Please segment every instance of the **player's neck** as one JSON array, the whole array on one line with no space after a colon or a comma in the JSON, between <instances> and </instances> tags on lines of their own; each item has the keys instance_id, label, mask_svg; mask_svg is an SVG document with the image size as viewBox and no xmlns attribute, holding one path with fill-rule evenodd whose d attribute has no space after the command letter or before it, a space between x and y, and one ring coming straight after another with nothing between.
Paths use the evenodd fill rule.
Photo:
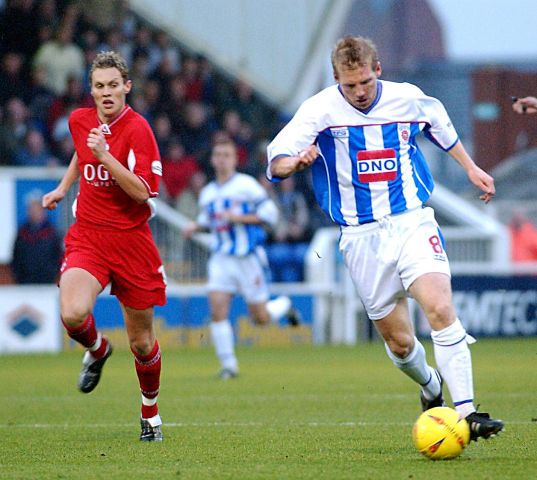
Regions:
<instances>
[{"instance_id":1,"label":"player's neck","mask_svg":"<svg viewBox=\"0 0 537 480\"><path fill-rule=\"evenodd\" d=\"M216 176L217 182L220 184L222 184L226 182L232 177L233 177L236 172L234 171L229 171L231 172L226 172L218 173Z\"/></svg>"},{"instance_id":2,"label":"player's neck","mask_svg":"<svg viewBox=\"0 0 537 480\"><path fill-rule=\"evenodd\" d=\"M103 113L99 111L97 111L98 118L101 123L110 125L112 123L123 114L127 107L127 106L128 105L124 104L120 111L117 113L113 115L106 115Z\"/></svg>"}]
</instances>

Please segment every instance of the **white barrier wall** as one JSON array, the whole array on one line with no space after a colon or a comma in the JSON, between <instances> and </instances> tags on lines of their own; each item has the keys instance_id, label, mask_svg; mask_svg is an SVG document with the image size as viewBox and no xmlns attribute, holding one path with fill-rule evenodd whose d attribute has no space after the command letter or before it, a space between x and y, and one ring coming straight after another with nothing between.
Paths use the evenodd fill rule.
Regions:
<instances>
[{"instance_id":1,"label":"white barrier wall","mask_svg":"<svg viewBox=\"0 0 537 480\"><path fill-rule=\"evenodd\" d=\"M61 323L60 324L58 290L57 286L1 286L0 291L0 353L59 352L62 346Z\"/></svg>"}]
</instances>

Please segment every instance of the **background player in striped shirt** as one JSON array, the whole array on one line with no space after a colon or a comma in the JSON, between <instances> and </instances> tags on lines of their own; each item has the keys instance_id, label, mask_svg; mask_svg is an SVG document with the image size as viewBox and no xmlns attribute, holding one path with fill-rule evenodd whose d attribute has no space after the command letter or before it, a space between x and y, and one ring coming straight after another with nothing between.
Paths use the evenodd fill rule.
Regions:
<instances>
[{"instance_id":1,"label":"background player in striped shirt","mask_svg":"<svg viewBox=\"0 0 537 480\"><path fill-rule=\"evenodd\" d=\"M238 159L236 145L231 139L224 138L216 141L212 149L211 160L216 178L201 190L199 201L200 214L197 219L183 231L188 239L197 231L211 232L213 245L208 265L208 286L211 315L210 331L214 346L221 365L219 377L223 379L235 378L238 374L238 362L235 354L233 329L229 319L230 302L235 293L241 293L248 305L250 316L256 324L264 325L286 316L291 325L298 325L298 315L287 296L281 296L269 301L269 295L267 282L268 264L263 246L266 239L265 228L275 226L278 216L277 208L264 189L253 177L236 171Z\"/></svg>"},{"instance_id":2,"label":"background player in striped shirt","mask_svg":"<svg viewBox=\"0 0 537 480\"><path fill-rule=\"evenodd\" d=\"M495 194L494 180L475 164L464 148L441 102L426 95L415 85L380 80L381 67L375 45L367 38L347 36L337 42L331 57L336 85L327 88L305 101L292 119L268 146L268 177L276 181L311 166L315 195L323 211L341 227L340 249L367 313L385 342L387 354L397 367L421 386L420 398L423 410L444 404L441 385L445 379L456 409L469 422L472 439L487 438L503 429L503 423L475 410L471 358L468 344L473 342L456 315L452 301L449 265L440 231L431 208L423 208L434 186L430 170L417 145L416 136L421 132L451 155L465 170L470 181L482 192L481 199L487 203ZM424 348L415 336L406 297L411 295L420 304L430 323L438 372L427 364Z\"/></svg>"},{"instance_id":3,"label":"background player in striped shirt","mask_svg":"<svg viewBox=\"0 0 537 480\"><path fill-rule=\"evenodd\" d=\"M76 109L70 116L69 125L76 151L66 173L57 188L43 197L42 205L53 210L80 176L79 192L73 209L76 213L76 222L70 227L65 239L66 249L61 270L60 287L60 305L62 320L69 336L86 348L78 385L83 394L91 392L98 384L103 366L112 353L112 345L96 328L92 311L98 294L110 283L112 292L120 302L142 395L140 441L162 441L161 423L157 402L160 385L161 355L153 326L153 306L165 304L165 282L162 262L147 222L153 212L148 200L157 195L161 172L160 156L154 136L146 120L126 104L126 97L132 86L125 61L115 52L100 52L94 61L90 73L91 91L96 107Z\"/></svg>"}]
</instances>

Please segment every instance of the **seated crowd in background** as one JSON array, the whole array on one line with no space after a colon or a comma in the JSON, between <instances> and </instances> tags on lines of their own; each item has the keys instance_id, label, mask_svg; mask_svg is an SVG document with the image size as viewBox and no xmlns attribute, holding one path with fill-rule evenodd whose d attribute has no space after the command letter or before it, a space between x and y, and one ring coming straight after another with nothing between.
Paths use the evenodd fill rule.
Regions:
<instances>
[{"instance_id":1,"label":"seated crowd in background","mask_svg":"<svg viewBox=\"0 0 537 480\"><path fill-rule=\"evenodd\" d=\"M286 120L258 97L250 85L242 79L231 79L216 72L210 62L202 56L187 55L174 44L166 32L153 29L142 23L128 8L128 1L112 0L97 9L93 0L14 0L6 2L0 14L0 85L0 166L67 166L74 152L74 147L68 126L69 114L76 108L92 106L88 77L90 65L100 50L118 50L129 63L133 87L128 99L133 108L147 119L154 130L163 161L162 199L191 216L200 189L213 175L209 162L210 147L214 140L228 135L238 146L239 170L258 177L265 172L265 145ZM273 188L272 193L282 210L282 221L272 236L271 257L275 281L297 281L303 278L303 258L311 233L308 223L311 189L306 181L297 188L289 183Z\"/></svg>"}]
</instances>

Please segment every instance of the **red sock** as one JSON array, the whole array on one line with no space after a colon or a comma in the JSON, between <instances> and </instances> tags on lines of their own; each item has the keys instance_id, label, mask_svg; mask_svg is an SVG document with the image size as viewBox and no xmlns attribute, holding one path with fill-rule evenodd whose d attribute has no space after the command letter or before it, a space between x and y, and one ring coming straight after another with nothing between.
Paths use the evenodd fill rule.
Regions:
<instances>
[{"instance_id":1,"label":"red sock","mask_svg":"<svg viewBox=\"0 0 537 480\"><path fill-rule=\"evenodd\" d=\"M151 352L147 355L141 355L134 351L135 361L135 366L140 385L140 389L143 396L148 399L154 399L159 395L161 363L161 354L158 342L156 339L154 346ZM150 418L158 414L158 407L156 403L150 406L142 404L142 418Z\"/></svg>"},{"instance_id":2,"label":"red sock","mask_svg":"<svg viewBox=\"0 0 537 480\"><path fill-rule=\"evenodd\" d=\"M98 333L96 329L94 317L91 313L85 320L82 325L75 327L68 326L62 319L62 322L67 331L69 337L76 341L85 347L89 349L94 346L98 339ZM101 337L101 344L95 351L91 351L91 355L96 359L102 358L106 352L108 342L105 337Z\"/></svg>"},{"instance_id":3,"label":"red sock","mask_svg":"<svg viewBox=\"0 0 537 480\"><path fill-rule=\"evenodd\" d=\"M92 314L89 314L81 325L73 327L68 325L62 320L62 322L70 338L71 338L85 347L89 348L93 346L97 340L98 335L95 324L94 318Z\"/></svg>"}]
</instances>

